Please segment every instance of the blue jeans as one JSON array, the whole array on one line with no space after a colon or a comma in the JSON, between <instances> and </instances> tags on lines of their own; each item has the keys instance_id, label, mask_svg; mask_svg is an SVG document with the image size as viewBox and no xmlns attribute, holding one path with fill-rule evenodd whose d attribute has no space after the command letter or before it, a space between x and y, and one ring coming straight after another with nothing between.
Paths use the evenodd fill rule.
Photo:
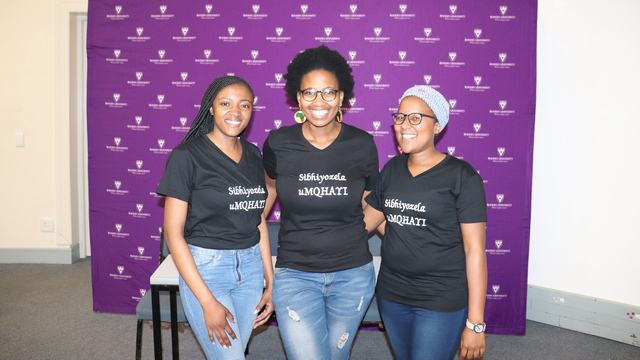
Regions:
<instances>
[{"instance_id":1,"label":"blue jeans","mask_svg":"<svg viewBox=\"0 0 640 360\"><path fill-rule=\"evenodd\" d=\"M378 297L377 300L380 313L395 355L397 360L408 360L412 359L429 360L450 360L460 344L461 335L466 323L468 308L453 312L438 312L388 301Z\"/></svg>"},{"instance_id":2,"label":"blue jeans","mask_svg":"<svg viewBox=\"0 0 640 360\"><path fill-rule=\"evenodd\" d=\"M188 321L205 354L208 359L244 359L244 352L247 346L253 327L252 321L256 318L254 311L262 296L264 280L263 273L263 263L260 250L258 245L243 250L220 250L201 248L193 245L189 245L198 270L214 297L232 313L236 322L228 322L237 337L237 343L231 339L232 347L224 350L217 339L214 345L209 338L204 319L202 307L193 293L186 284L181 275L179 280L180 294Z\"/></svg>"},{"instance_id":3,"label":"blue jeans","mask_svg":"<svg viewBox=\"0 0 640 360\"><path fill-rule=\"evenodd\" d=\"M311 273L285 268L276 268L274 279L274 293L273 300L280 334L289 360L303 359L308 360L348 359L353 340L374 293L375 283L375 274L372 262L361 267L330 273Z\"/></svg>"}]
</instances>

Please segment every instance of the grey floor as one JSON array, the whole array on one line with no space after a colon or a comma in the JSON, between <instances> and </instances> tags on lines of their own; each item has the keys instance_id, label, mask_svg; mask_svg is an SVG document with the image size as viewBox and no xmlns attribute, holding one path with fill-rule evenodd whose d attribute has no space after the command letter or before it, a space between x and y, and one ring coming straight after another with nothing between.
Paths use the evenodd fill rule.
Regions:
<instances>
[{"instance_id":1,"label":"grey floor","mask_svg":"<svg viewBox=\"0 0 640 360\"><path fill-rule=\"evenodd\" d=\"M136 323L135 315L96 313L92 311L90 258L71 265L17 264L0 264L0 359L134 359ZM526 336L510 336L488 335L485 360L498 359L597 359L640 360L640 348L609 340L539 323L528 321ZM284 352L276 326L264 326L257 329L251 339L248 360L266 359L270 360L285 359ZM385 332L361 330L355 338L351 359L393 359ZM189 327L180 327L180 355L182 359L205 359L203 354ZM150 324L145 324L143 332L143 359L153 359L153 342ZM171 359L170 332L167 324L163 328L164 359Z\"/></svg>"}]
</instances>

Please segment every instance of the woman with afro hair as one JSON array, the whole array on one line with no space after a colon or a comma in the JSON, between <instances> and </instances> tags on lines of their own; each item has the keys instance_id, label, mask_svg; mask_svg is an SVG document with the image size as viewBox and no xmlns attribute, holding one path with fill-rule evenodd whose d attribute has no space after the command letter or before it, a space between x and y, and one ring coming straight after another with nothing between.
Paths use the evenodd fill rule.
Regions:
<instances>
[{"instance_id":1,"label":"woman with afro hair","mask_svg":"<svg viewBox=\"0 0 640 360\"><path fill-rule=\"evenodd\" d=\"M262 148L268 194L265 213L269 212L277 194L281 205L281 223L277 261L274 277L273 299L280 332L288 359L348 359L353 339L374 293L375 275L363 217L363 199L374 186L379 172L377 151L372 135L342 121L341 105L353 96L354 82L351 69L344 57L323 45L300 52L287 67L285 90L290 100L298 104L300 110L293 116L297 124L271 131Z\"/></svg>"}]
</instances>

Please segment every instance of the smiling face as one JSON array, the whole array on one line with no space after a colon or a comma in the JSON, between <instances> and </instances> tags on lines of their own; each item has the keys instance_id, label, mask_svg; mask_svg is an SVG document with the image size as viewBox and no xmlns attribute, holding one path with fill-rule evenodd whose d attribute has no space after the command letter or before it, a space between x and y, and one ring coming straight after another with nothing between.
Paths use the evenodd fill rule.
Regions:
<instances>
[{"instance_id":1,"label":"smiling face","mask_svg":"<svg viewBox=\"0 0 640 360\"><path fill-rule=\"evenodd\" d=\"M214 134L230 137L238 137L247 126L251 118L253 103L253 95L247 87L241 84L232 84L222 89L215 98L209 111L214 117Z\"/></svg>"},{"instance_id":2,"label":"smiling face","mask_svg":"<svg viewBox=\"0 0 640 360\"><path fill-rule=\"evenodd\" d=\"M422 121L417 125L412 125L407 118L401 125L394 125L394 130L396 135L396 139L403 153L411 154L419 153L428 149L434 146L435 135L439 133L441 129L437 120L427 117L422 117ZM407 96L401 102L397 112L405 114L419 113L427 115L436 116L426 102L419 98L414 96Z\"/></svg>"},{"instance_id":3,"label":"smiling face","mask_svg":"<svg viewBox=\"0 0 640 360\"><path fill-rule=\"evenodd\" d=\"M342 91L338 91L336 98L331 101L325 101L320 93L326 89L339 90L339 85L337 78L330 72L323 70L315 70L308 73L302 77L300 91L314 89L318 92L316 98L311 102L304 100L299 92L297 96L298 103L308 122L315 127L323 127L332 124L337 112L342 104L344 94Z\"/></svg>"}]
</instances>

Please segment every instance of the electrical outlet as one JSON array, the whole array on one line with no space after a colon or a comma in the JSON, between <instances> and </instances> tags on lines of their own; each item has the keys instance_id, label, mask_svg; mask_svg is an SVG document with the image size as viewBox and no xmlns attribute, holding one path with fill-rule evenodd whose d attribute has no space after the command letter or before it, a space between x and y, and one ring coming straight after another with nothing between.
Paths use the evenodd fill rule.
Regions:
<instances>
[{"instance_id":1,"label":"electrical outlet","mask_svg":"<svg viewBox=\"0 0 640 360\"><path fill-rule=\"evenodd\" d=\"M54 230L54 219L46 218L41 218L40 221L40 231L43 232L53 232Z\"/></svg>"}]
</instances>

